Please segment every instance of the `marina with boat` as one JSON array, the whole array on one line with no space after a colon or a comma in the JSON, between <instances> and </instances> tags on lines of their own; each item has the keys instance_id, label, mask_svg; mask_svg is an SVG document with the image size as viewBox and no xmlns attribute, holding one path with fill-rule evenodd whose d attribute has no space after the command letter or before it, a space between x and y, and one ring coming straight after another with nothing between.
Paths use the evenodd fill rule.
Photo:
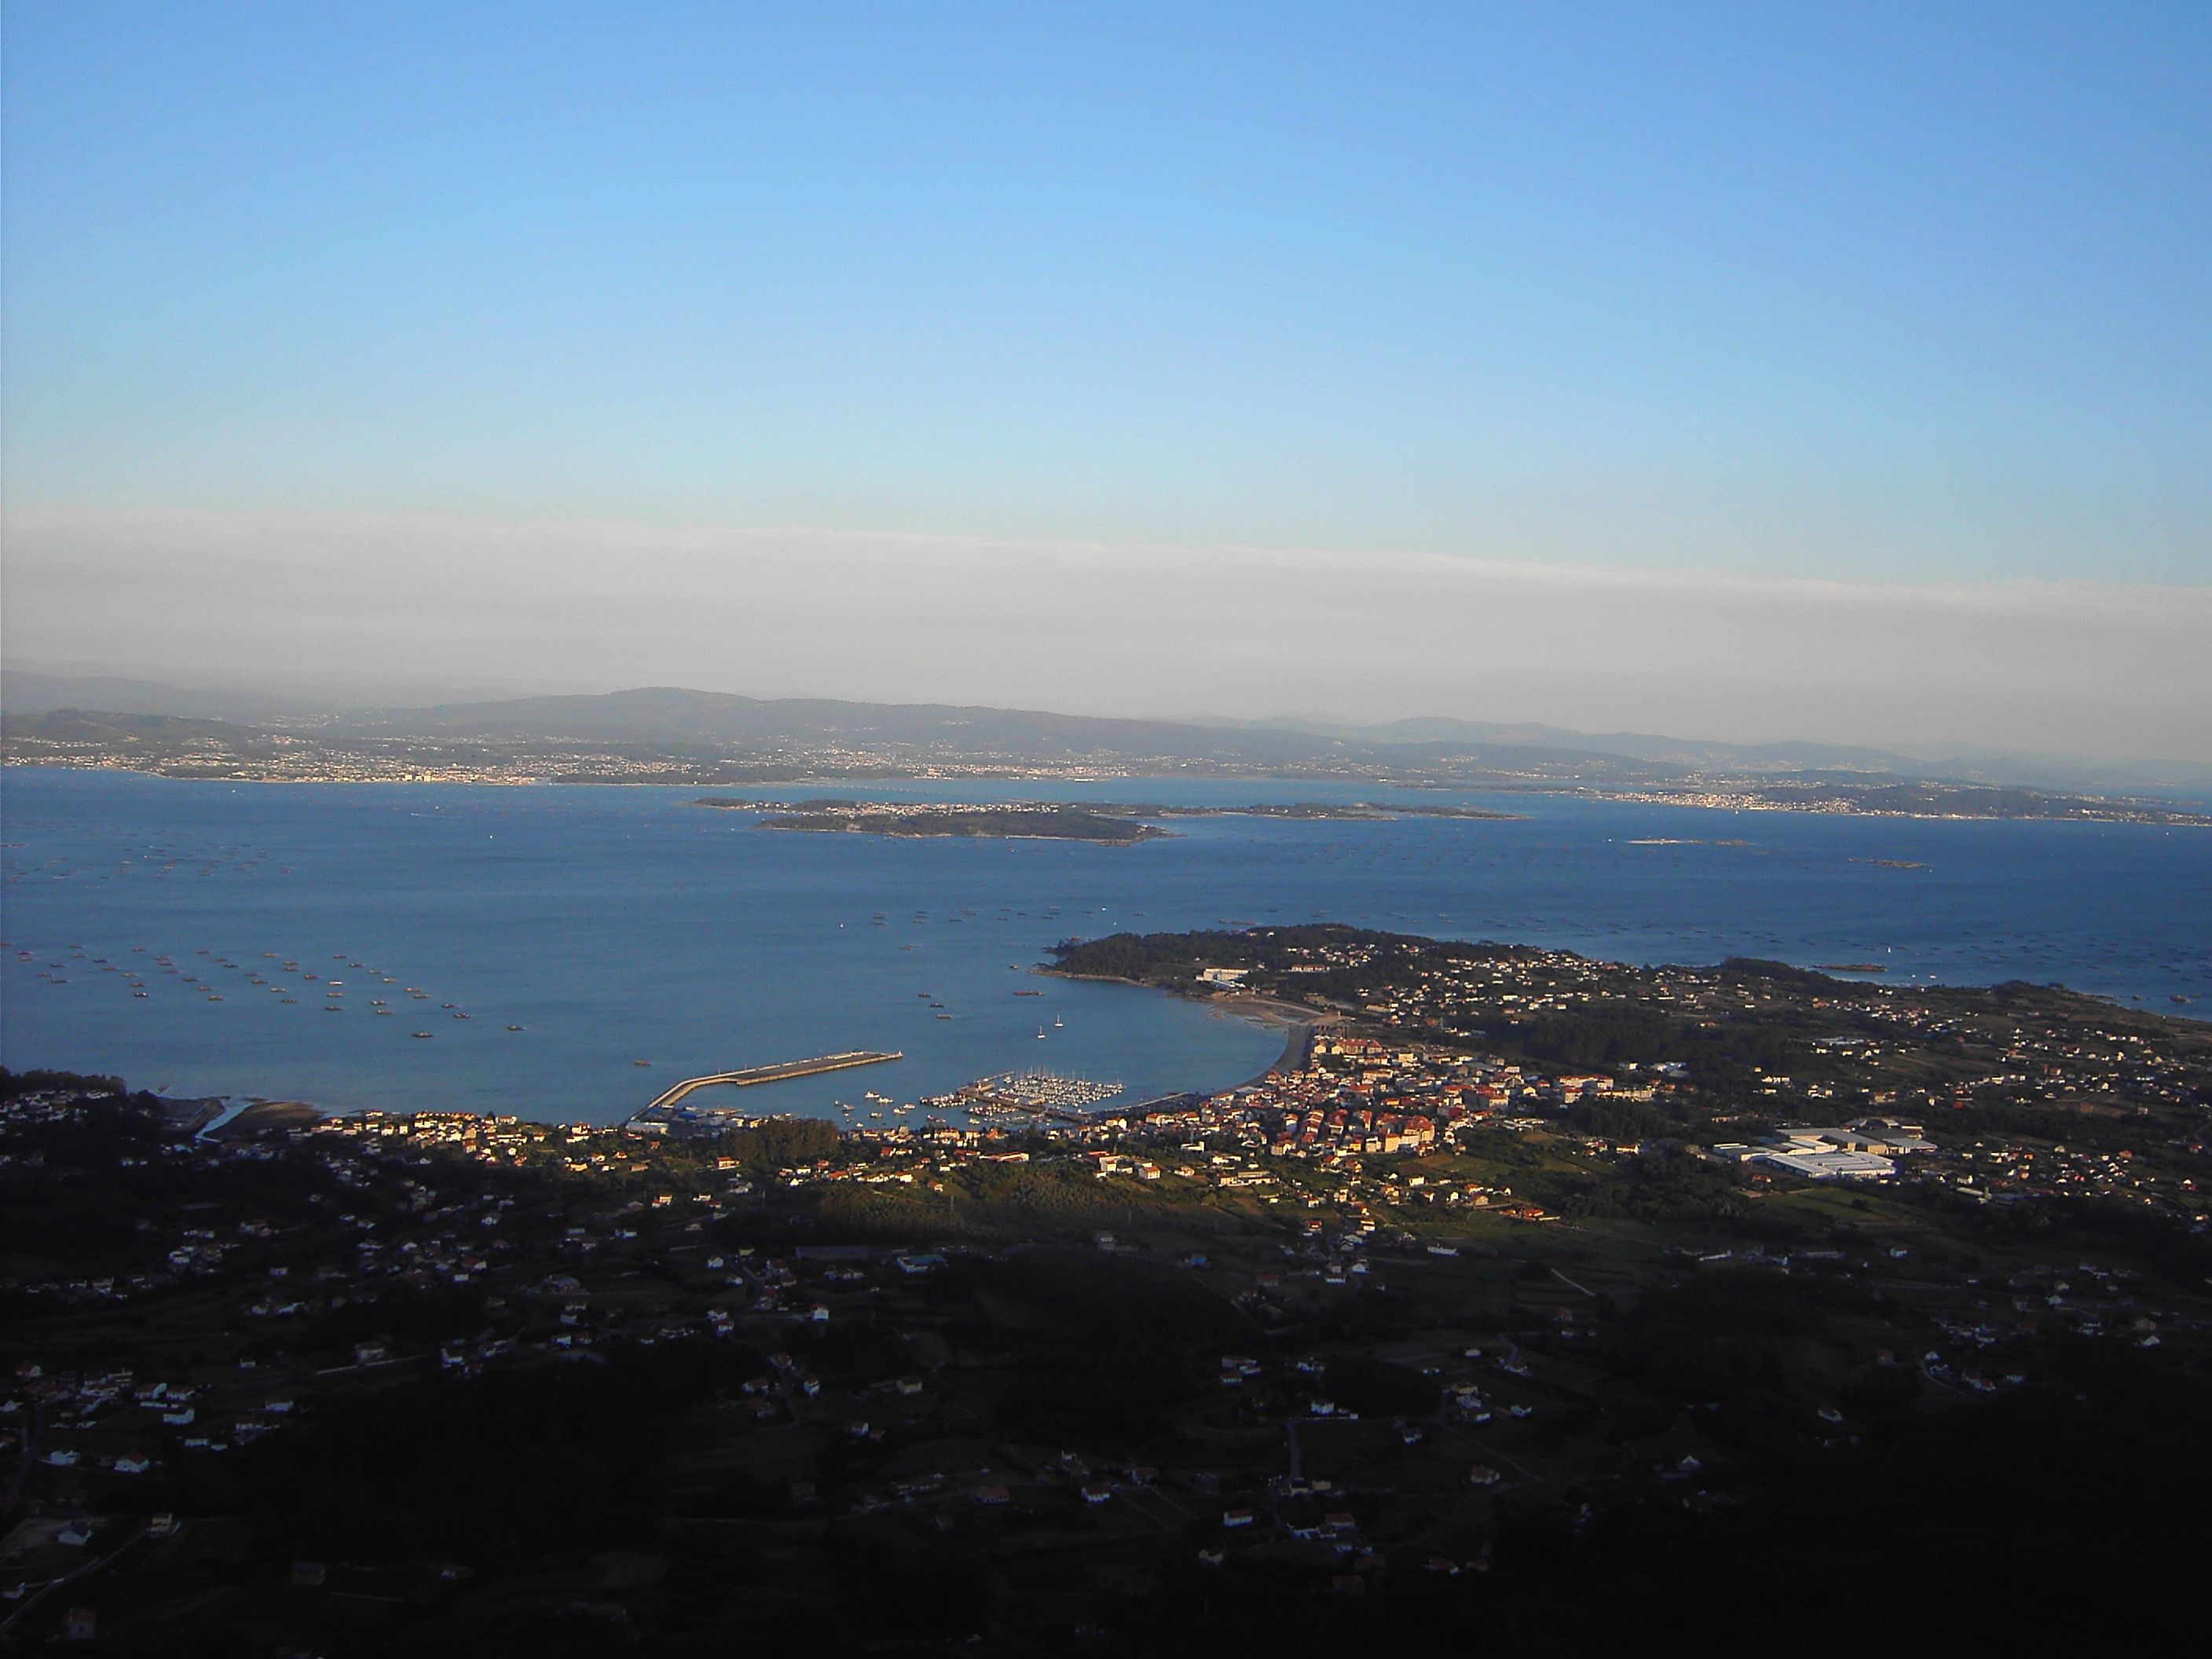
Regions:
<instances>
[{"instance_id":1,"label":"marina with boat","mask_svg":"<svg viewBox=\"0 0 2212 1659\"><path fill-rule=\"evenodd\" d=\"M863 1091L860 1103L840 1102L836 1109L848 1127L867 1121L889 1123L921 1113L928 1125L940 1126L958 1116L973 1125L1085 1122L1089 1110L1124 1093L1121 1083L1066 1075L1037 1067L991 1074L948 1093L904 1103L876 1090ZM902 1059L898 1052L852 1051L690 1079L675 1085L626 1121L629 1127L650 1133L709 1135L763 1115L734 1104L699 1105L693 1098L698 1090L717 1085L751 1086Z\"/></svg>"},{"instance_id":2,"label":"marina with boat","mask_svg":"<svg viewBox=\"0 0 2212 1659\"><path fill-rule=\"evenodd\" d=\"M1005 1072L980 1079L948 1095L932 1097L923 1103L939 1110L963 1112L971 1121L981 1123L1047 1120L1067 1122L1083 1122L1088 1109L1120 1097L1124 1088L1119 1081L1103 1081L1057 1073L1042 1067Z\"/></svg>"}]
</instances>

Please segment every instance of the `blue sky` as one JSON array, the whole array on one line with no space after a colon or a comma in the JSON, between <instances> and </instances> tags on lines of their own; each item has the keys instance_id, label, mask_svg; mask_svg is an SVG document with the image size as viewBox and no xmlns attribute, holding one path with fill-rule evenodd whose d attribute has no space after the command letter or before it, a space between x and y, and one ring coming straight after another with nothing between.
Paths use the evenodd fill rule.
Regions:
<instances>
[{"instance_id":1,"label":"blue sky","mask_svg":"<svg viewBox=\"0 0 2212 1659\"><path fill-rule=\"evenodd\" d=\"M7 481L11 503L72 508L435 514L1445 553L1485 559L1905 581L2047 577L2192 584L2212 580L2212 7L1444 7L242 5L13 0L6 15Z\"/></svg>"}]
</instances>

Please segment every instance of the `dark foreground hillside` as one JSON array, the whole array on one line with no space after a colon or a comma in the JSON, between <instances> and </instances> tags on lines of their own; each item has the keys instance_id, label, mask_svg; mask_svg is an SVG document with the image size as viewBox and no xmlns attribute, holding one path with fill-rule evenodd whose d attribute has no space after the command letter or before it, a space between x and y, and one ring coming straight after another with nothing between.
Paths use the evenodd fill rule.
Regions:
<instances>
[{"instance_id":1,"label":"dark foreground hillside","mask_svg":"<svg viewBox=\"0 0 2212 1659\"><path fill-rule=\"evenodd\" d=\"M1303 1069L1234 1095L1070 1126L861 1130L772 1120L698 1139L444 1114L331 1121L270 1108L199 1136L207 1112L88 1077L0 1077L0 1633L40 1651L76 1631L110 1654L585 1655L817 1651L1192 1654L1398 1650L1973 1652L2186 1638L2212 1467L2205 1224L2192 1207L2205 1153L2203 1044L2193 1029L2043 992L1883 994L1756 963L1643 976L1553 954L1291 929L1111 943L1073 962L1180 983L1228 962L1278 996L1305 985L1384 1012L1332 1026ZM1938 1103L1905 1174L1855 1184L1808 1180L1696 1145L1786 1122L1857 1090ZM2005 1093L1975 1080L2028 1037L2079 1064ZM1647 1046L1606 1092L1541 1057ZM1579 983L1585 1011L1495 1017ZM1881 1036L1834 1046L1849 1018Z\"/></svg>"}]
</instances>

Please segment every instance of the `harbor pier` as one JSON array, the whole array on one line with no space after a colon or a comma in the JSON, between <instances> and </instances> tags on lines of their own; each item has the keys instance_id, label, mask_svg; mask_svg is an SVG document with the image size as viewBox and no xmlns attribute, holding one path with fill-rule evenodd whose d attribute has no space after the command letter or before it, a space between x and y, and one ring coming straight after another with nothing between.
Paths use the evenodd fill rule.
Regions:
<instances>
[{"instance_id":1,"label":"harbor pier","mask_svg":"<svg viewBox=\"0 0 2212 1659\"><path fill-rule=\"evenodd\" d=\"M626 1121L629 1127L668 1127L677 1120L678 1106L695 1091L714 1085L747 1087L902 1060L902 1051L852 1051L695 1077L675 1084Z\"/></svg>"}]
</instances>

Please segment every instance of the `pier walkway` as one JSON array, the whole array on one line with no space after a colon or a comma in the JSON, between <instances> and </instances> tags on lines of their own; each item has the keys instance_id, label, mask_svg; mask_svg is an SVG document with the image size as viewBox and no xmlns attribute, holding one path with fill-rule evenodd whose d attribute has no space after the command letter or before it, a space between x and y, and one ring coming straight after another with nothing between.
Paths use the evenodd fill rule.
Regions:
<instances>
[{"instance_id":1,"label":"pier walkway","mask_svg":"<svg viewBox=\"0 0 2212 1659\"><path fill-rule=\"evenodd\" d=\"M851 1051L731 1071L685 1079L667 1089L630 1120L633 1124L650 1117L664 1119L692 1091L711 1085L751 1086L850 1068L893 1061L902 1058L902 1051Z\"/></svg>"}]
</instances>

